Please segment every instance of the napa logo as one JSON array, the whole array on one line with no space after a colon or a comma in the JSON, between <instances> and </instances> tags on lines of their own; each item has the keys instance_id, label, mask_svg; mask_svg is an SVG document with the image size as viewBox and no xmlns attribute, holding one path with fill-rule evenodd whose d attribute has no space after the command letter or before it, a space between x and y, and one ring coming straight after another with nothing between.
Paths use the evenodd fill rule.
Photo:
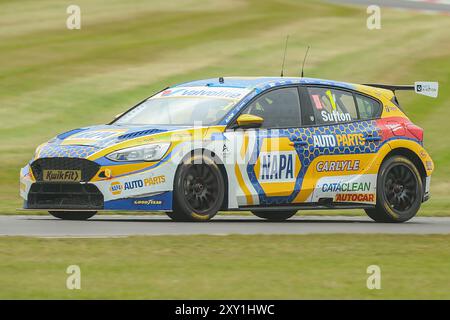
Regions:
<instances>
[{"instance_id":1,"label":"napa logo","mask_svg":"<svg viewBox=\"0 0 450 320\"><path fill-rule=\"evenodd\" d=\"M270 152L265 153L261 153L259 158L260 162L259 178L258 180L263 183L280 182L290 182L295 181L296 177L296 163L295 159L296 155L295 152L276 152L278 153Z\"/></svg>"},{"instance_id":2,"label":"napa logo","mask_svg":"<svg viewBox=\"0 0 450 320\"><path fill-rule=\"evenodd\" d=\"M112 182L109 189L112 194L115 195L120 195L123 189L123 187L121 183L119 182Z\"/></svg>"}]
</instances>

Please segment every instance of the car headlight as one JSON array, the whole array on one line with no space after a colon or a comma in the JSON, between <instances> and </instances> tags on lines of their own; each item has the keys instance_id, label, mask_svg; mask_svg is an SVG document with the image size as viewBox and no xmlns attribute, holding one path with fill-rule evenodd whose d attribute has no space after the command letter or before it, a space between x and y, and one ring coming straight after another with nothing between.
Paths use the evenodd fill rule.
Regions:
<instances>
[{"instance_id":1,"label":"car headlight","mask_svg":"<svg viewBox=\"0 0 450 320\"><path fill-rule=\"evenodd\" d=\"M160 143L156 144L152 144L134 147L124 149L112 152L105 157L113 161L157 161L161 159L170 147L170 143Z\"/></svg>"}]
</instances>

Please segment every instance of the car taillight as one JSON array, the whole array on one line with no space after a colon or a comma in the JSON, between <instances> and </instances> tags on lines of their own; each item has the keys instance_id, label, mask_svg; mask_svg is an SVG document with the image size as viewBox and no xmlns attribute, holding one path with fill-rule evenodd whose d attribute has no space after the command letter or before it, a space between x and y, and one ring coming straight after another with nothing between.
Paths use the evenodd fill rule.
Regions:
<instances>
[{"instance_id":1,"label":"car taillight","mask_svg":"<svg viewBox=\"0 0 450 320\"><path fill-rule=\"evenodd\" d=\"M408 124L406 127L408 131L409 132L420 141L423 141L423 129L413 124Z\"/></svg>"}]
</instances>

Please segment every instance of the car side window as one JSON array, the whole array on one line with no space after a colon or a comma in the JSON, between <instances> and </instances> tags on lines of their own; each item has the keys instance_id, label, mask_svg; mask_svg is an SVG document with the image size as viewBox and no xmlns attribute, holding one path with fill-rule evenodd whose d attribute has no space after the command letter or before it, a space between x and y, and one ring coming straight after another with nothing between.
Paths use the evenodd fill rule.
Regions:
<instances>
[{"instance_id":1,"label":"car side window","mask_svg":"<svg viewBox=\"0 0 450 320\"><path fill-rule=\"evenodd\" d=\"M358 112L356 107L354 98L352 93L345 91L336 89L321 87L308 87L307 90L313 109L315 121L316 124L332 124L351 121L358 120Z\"/></svg>"},{"instance_id":2,"label":"car side window","mask_svg":"<svg viewBox=\"0 0 450 320\"><path fill-rule=\"evenodd\" d=\"M382 109L381 103L377 101L366 96L355 94L356 98L358 110L359 111L360 119L365 120L377 118L381 117Z\"/></svg>"},{"instance_id":3,"label":"car side window","mask_svg":"<svg viewBox=\"0 0 450 320\"><path fill-rule=\"evenodd\" d=\"M282 88L273 90L262 95L253 102L244 110L243 114L249 114L258 116L263 118L264 121L261 127L264 128L278 128L299 127L301 126L300 103L298 91L297 87L289 87L287 88Z\"/></svg>"}]
</instances>

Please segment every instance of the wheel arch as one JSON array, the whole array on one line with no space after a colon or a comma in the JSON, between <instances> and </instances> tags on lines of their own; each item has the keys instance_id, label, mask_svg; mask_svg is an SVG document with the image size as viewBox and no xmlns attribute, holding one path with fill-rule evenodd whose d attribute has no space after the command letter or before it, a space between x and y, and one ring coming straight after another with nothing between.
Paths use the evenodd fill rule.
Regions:
<instances>
[{"instance_id":1,"label":"wheel arch","mask_svg":"<svg viewBox=\"0 0 450 320\"><path fill-rule=\"evenodd\" d=\"M423 185L425 185L425 178L428 176L427 171L423 162L417 153L410 149L402 147L398 147L393 149L384 157L382 163L392 156L396 156L396 155L405 157L406 158L412 162L418 170L420 174L422 181Z\"/></svg>"}]
</instances>

